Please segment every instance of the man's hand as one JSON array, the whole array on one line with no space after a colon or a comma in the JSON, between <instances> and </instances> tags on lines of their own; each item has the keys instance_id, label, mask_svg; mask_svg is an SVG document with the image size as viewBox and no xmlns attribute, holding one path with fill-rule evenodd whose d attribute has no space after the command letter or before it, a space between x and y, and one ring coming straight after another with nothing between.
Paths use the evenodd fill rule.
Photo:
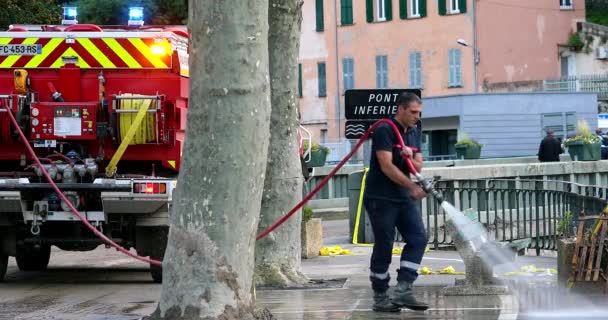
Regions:
<instances>
[{"instance_id":1,"label":"man's hand","mask_svg":"<svg viewBox=\"0 0 608 320\"><path fill-rule=\"evenodd\" d=\"M409 189L411 197L415 200L420 200L428 196L427 195L427 194L420 186L416 185L414 186L413 186Z\"/></svg>"},{"instance_id":2,"label":"man's hand","mask_svg":"<svg viewBox=\"0 0 608 320\"><path fill-rule=\"evenodd\" d=\"M401 155L402 157L406 156L411 159L413 156L413 151L410 147L406 146L401 150Z\"/></svg>"}]
</instances>

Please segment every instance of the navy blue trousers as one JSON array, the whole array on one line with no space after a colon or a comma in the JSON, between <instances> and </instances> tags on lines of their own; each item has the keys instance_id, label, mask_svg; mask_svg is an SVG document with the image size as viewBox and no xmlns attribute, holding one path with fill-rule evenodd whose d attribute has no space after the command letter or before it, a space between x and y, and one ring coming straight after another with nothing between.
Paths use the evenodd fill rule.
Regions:
<instances>
[{"instance_id":1,"label":"navy blue trousers","mask_svg":"<svg viewBox=\"0 0 608 320\"><path fill-rule=\"evenodd\" d=\"M395 227L399 232L405 241L400 261L400 267L397 271L397 280L413 283L418 277L417 271L419 267L428 241L420 212L414 200L410 199L402 203L373 199L365 199L365 205L374 233L374 245L370 263L370 279L373 290L383 292L388 290L390 280L389 267L391 262L393 245L395 238Z\"/></svg>"}]
</instances>

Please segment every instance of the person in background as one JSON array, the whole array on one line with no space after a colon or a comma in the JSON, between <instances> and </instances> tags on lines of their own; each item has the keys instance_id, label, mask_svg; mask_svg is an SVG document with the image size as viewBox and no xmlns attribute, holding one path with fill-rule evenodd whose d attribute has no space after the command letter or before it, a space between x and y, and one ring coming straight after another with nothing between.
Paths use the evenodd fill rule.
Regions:
<instances>
[{"instance_id":1,"label":"person in background","mask_svg":"<svg viewBox=\"0 0 608 320\"><path fill-rule=\"evenodd\" d=\"M560 162L560 155L563 151L561 144L554 136L554 130L550 128L546 130L547 136L541 141L538 153L538 160L541 162Z\"/></svg>"},{"instance_id":2,"label":"person in background","mask_svg":"<svg viewBox=\"0 0 608 320\"><path fill-rule=\"evenodd\" d=\"M600 138L601 148L601 159L604 160L608 159L608 137L606 137L603 133L601 129L597 129L596 131L596 135Z\"/></svg>"}]
</instances>

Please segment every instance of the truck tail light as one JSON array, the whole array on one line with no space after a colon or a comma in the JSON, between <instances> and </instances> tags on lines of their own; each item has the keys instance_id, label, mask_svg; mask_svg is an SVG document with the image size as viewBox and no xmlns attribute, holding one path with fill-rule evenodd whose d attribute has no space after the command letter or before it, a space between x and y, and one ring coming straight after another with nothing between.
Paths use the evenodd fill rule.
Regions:
<instances>
[{"instance_id":1,"label":"truck tail light","mask_svg":"<svg viewBox=\"0 0 608 320\"><path fill-rule=\"evenodd\" d=\"M147 182L145 183L134 183L133 186L133 193L154 194L166 194L167 192L166 183L157 183Z\"/></svg>"}]
</instances>

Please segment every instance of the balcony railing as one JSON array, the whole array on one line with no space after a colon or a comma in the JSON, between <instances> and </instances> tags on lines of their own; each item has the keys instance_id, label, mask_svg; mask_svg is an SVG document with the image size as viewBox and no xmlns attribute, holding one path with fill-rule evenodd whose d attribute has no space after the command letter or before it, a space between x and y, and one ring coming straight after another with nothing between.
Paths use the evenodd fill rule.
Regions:
<instances>
[{"instance_id":1,"label":"balcony railing","mask_svg":"<svg viewBox=\"0 0 608 320\"><path fill-rule=\"evenodd\" d=\"M582 92L597 93L599 99L608 99L608 74L599 74L595 75L583 75L564 77L558 79L509 82L495 83L485 84L485 92Z\"/></svg>"},{"instance_id":2,"label":"balcony railing","mask_svg":"<svg viewBox=\"0 0 608 320\"><path fill-rule=\"evenodd\" d=\"M599 98L608 98L608 73L603 75L586 75L567 77L557 80L547 80L543 82L544 91L551 92L586 92L597 93Z\"/></svg>"}]
</instances>

